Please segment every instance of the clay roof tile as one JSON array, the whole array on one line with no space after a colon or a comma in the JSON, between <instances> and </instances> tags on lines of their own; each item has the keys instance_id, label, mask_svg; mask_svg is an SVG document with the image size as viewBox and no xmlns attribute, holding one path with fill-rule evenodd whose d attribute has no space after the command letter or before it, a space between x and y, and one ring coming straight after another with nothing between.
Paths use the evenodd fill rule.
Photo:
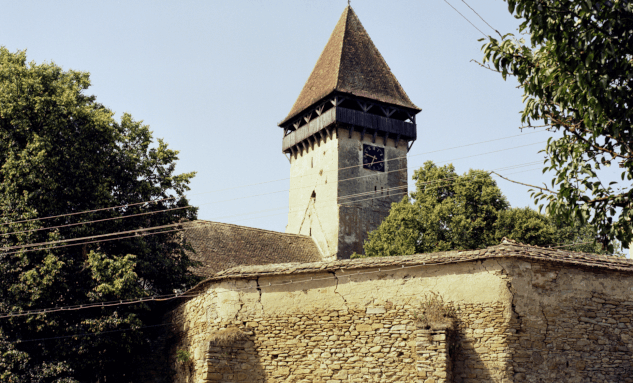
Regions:
<instances>
[{"instance_id":1,"label":"clay roof tile","mask_svg":"<svg viewBox=\"0 0 633 383\"><path fill-rule=\"evenodd\" d=\"M412 103L369 36L351 7L347 7L342 14L304 87L288 115L279 125L285 123L325 97L337 91L412 109L419 111L418 107Z\"/></svg>"}]
</instances>

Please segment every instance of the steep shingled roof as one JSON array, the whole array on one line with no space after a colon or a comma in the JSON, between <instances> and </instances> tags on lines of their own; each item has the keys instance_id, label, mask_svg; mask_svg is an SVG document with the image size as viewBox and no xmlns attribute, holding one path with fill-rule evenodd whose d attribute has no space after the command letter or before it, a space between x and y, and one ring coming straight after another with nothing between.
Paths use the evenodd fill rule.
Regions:
<instances>
[{"instance_id":1,"label":"steep shingled roof","mask_svg":"<svg viewBox=\"0 0 633 383\"><path fill-rule=\"evenodd\" d=\"M412 109L419 110L411 101L391 71L389 67L365 30L351 7L347 7L335 27L311 74L299 96L288 115L280 125L288 121L307 108L335 91L346 93Z\"/></svg>"},{"instance_id":2,"label":"steep shingled roof","mask_svg":"<svg viewBox=\"0 0 633 383\"><path fill-rule=\"evenodd\" d=\"M223 270L238 266L261 265L278 263L299 262L317 262L322 259L319 250L311 237L294 234L289 234L223 223L198 220L185 225L184 235L187 241L196 252L188 254L192 259L201 262L201 266L193 270L194 274L204 277L208 277Z\"/></svg>"}]
</instances>

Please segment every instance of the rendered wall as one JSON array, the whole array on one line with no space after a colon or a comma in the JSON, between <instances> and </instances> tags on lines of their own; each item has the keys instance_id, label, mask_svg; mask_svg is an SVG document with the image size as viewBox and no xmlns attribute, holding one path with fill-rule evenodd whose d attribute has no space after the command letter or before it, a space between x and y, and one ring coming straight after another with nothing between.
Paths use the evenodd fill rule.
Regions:
<instances>
[{"instance_id":1,"label":"rendered wall","mask_svg":"<svg viewBox=\"0 0 633 383\"><path fill-rule=\"evenodd\" d=\"M310 235L315 241L325 260L336 259L338 248L337 238L338 230L337 186L338 180L338 142L334 135L332 139L321 140L304 152L291 157L289 207L288 224L286 228L287 233ZM316 198L312 198L313 192Z\"/></svg>"},{"instance_id":2,"label":"rendered wall","mask_svg":"<svg viewBox=\"0 0 633 383\"><path fill-rule=\"evenodd\" d=\"M511 295L501 268L489 261L425 267L386 272L373 269L344 272L262 277L257 280L235 280L209 284L204 294L181 305L173 314L172 319L178 328L171 352L174 356L178 350L188 350L194 357L192 363L185 365L172 360L178 382L386 382L420 381L432 383L445 382L449 374L434 374L446 370L447 359L438 358L438 347L421 346L429 341L427 333L421 335L416 316L422 296L430 291L438 292L447 300L459 308L459 324L455 338L464 346L454 351L459 357L451 367L453 377L461 381L482 382L513 375L505 369L510 350L507 346L508 326L511 321ZM208 341L218 329L236 326L247 334L248 339L227 348L214 347ZM311 278L311 282L295 282Z\"/></svg>"},{"instance_id":3,"label":"rendered wall","mask_svg":"<svg viewBox=\"0 0 633 383\"><path fill-rule=\"evenodd\" d=\"M513 338L514 352L512 362L514 381L543 382L633 382L633 281L633 275L611 271L606 271L595 268L562 267L558 264L530 262L503 262L503 266L512 277L512 289L517 331Z\"/></svg>"},{"instance_id":4,"label":"rendered wall","mask_svg":"<svg viewBox=\"0 0 633 383\"><path fill-rule=\"evenodd\" d=\"M171 363L176 372L176 382L427 382L632 382L633 340L633 275L609 270L512 258L502 258L384 272L373 269L264 277L248 280L239 279L208 284L202 295L179 306L170 316L177 329L172 336ZM419 328L416 315L422 296L430 291L438 293L457 310L456 324L451 335ZM248 338L229 347L215 347L208 342L216 330L237 326ZM174 360L177 350L187 350L195 357L187 366Z\"/></svg>"},{"instance_id":5,"label":"rendered wall","mask_svg":"<svg viewBox=\"0 0 633 383\"><path fill-rule=\"evenodd\" d=\"M394 140L388 139L385 146L382 137L378 137L374 144L371 134L366 134L361 142L361 133L353 131L351 139L347 129L339 128L338 133L334 130L332 139L320 140L303 152L291 157L291 173L289 203L290 209L286 232L312 236L324 256L324 260L329 260L349 258L353 252L363 254L363 244L369 232L375 230L388 214L392 203L401 200L406 192L407 179L406 142L400 141L397 149ZM362 168L363 158L363 143L385 148L386 165L384 173Z\"/></svg>"},{"instance_id":6,"label":"rendered wall","mask_svg":"<svg viewBox=\"0 0 633 383\"><path fill-rule=\"evenodd\" d=\"M339 185L338 189L339 205L339 231L338 235L339 249L339 259L345 259L355 252L363 255L363 244L368 237L368 233L376 229L388 214L392 203L400 201L407 192L407 142L400 141L397 149L394 140L388 139L385 146L382 136L377 138L376 142L372 142L372 136L367 134L361 139L361 133L353 132L351 139L346 130L339 129ZM385 172L380 172L366 169L361 166L355 166L363 163L363 144L377 146L385 149ZM350 199L345 196L359 195Z\"/></svg>"}]
</instances>

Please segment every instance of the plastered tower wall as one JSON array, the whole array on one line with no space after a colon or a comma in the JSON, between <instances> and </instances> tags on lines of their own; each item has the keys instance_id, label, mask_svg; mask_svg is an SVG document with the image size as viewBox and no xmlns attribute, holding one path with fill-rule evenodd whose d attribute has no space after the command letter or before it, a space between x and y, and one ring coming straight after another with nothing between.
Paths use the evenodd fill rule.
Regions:
<instances>
[{"instance_id":1,"label":"plastered tower wall","mask_svg":"<svg viewBox=\"0 0 633 383\"><path fill-rule=\"evenodd\" d=\"M338 259L345 259L355 252L363 254L363 245L370 232L378 228L381 222L388 216L392 203L400 201L407 191L407 162L406 157L407 151L406 144L402 143L396 148L394 140L388 139L385 146L384 140L380 138L373 142L371 135L365 135L361 141L361 132L354 131L351 138L346 133L341 134L338 141L339 149L338 161L340 166L338 187L339 215L338 248ZM385 149L385 172L376 171L363 168L363 144L381 147Z\"/></svg>"},{"instance_id":2,"label":"plastered tower wall","mask_svg":"<svg viewBox=\"0 0 633 383\"><path fill-rule=\"evenodd\" d=\"M314 239L326 260L345 259L355 252L362 255L364 242L368 237L368 233L376 229L388 214L392 203L400 200L406 192L407 178L406 146L401 143L396 149L395 140L388 139L386 145L382 138L373 142L372 137L366 134L361 141L361 133L355 131L350 138L347 130L339 129L338 133L334 131L331 139L320 140L306 151L291 157L290 207L289 220L286 232L308 235ZM363 143L385 148L385 172L380 172L363 168Z\"/></svg>"},{"instance_id":3,"label":"plastered tower wall","mask_svg":"<svg viewBox=\"0 0 633 383\"><path fill-rule=\"evenodd\" d=\"M286 232L308 235L314 239L324 259L336 259L337 250L338 222L337 192L338 174L338 140L334 137L322 139L303 152L291 157L289 204L289 214Z\"/></svg>"}]
</instances>

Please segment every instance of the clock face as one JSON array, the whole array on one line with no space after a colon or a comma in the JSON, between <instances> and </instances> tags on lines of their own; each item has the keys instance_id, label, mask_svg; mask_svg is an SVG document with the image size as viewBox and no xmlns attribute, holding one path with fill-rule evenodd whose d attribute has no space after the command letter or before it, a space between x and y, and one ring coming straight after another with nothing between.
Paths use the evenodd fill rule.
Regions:
<instances>
[{"instance_id":1,"label":"clock face","mask_svg":"<svg viewBox=\"0 0 633 383\"><path fill-rule=\"evenodd\" d=\"M363 144L363 168L378 171L384 172L385 168L384 148Z\"/></svg>"}]
</instances>

